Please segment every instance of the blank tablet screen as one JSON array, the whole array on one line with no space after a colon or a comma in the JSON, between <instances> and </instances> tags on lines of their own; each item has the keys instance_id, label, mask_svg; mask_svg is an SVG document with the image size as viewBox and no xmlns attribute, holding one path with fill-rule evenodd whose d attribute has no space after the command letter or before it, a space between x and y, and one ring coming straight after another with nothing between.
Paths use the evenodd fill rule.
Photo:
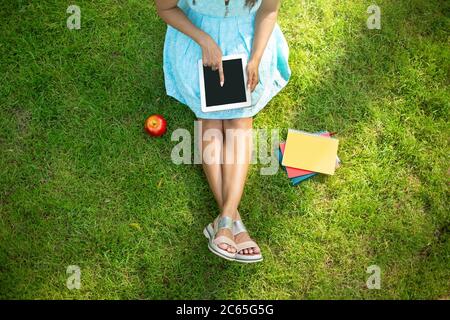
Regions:
<instances>
[{"instance_id":1,"label":"blank tablet screen","mask_svg":"<svg viewBox=\"0 0 450 320\"><path fill-rule=\"evenodd\" d=\"M223 87L220 86L219 73L218 71L212 71L211 67L203 67L205 89L206 107L228 104L239 103L246 102L246 95L243 70L242 59L235 59L231 60L223 60L223 66L225 82Z\"/></svg>"}]
</instances>

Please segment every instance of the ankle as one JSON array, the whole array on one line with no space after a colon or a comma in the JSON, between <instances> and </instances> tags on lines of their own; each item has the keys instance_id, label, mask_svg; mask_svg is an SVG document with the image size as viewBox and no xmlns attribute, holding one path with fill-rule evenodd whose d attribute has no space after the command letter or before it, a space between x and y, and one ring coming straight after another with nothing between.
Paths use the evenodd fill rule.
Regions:
<instances>
[{"instance_id":1,"label":"ankle","mask_svg":"<svg viewBox=\"0 0 450 320\"><path fill-rule=\"evenodd\" d=\"M228 217L232 219L234 222L236 214L233 214L232 211L229 211L223 210L220 214L221 219L223 217Z\"/></svg>"}]
</instances>

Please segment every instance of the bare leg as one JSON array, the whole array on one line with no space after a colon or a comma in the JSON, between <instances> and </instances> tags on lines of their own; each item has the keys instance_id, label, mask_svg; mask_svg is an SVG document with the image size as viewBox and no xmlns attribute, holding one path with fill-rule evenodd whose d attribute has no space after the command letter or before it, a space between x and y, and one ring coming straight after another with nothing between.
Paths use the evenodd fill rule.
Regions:
<instances>
[{"instance_id":1,"label":"bare leg","mask_svg":"<svg viewBox=\"0 0 450 320\"><path fill-rule=\"evenodd\" d=\"M241 219L237 209L242 196L247 175L249 164L251 158L252 144L252 118L240 118L242 119L223 120L223 125L225 133L225 141L223 153L224 163L222 166L223 190L223 203L222 214L231 216L235 220ZM245 232L237 235L235 241L239 243L250 240L249 234ZM251 248L242 251L241 254L248 254L259 253L259 248Z\"/></svg>"},{"instance_id":2,"label":"bare leg","mask_svg":"<svg viewBox=\"0 0 450 320\"><path fill-rule=\"evenodd\" d=\"M224 162L222 166L223 180L223 214L228 214L235 218L237 209L241 199L246 179L251 154L252 140L251 127L252 129L252 118L239 118L241 119L223 120L223 124L225 133L224 156Z\"/></svg>"},{"instance_id":3,"label":"bare leg","mask_svg":"<svg viewBox=\"0 0 450 320\"><path fill-rule=\"evenodd\" d=\"M202 132L200 133L203 138L202 143L202 148L201 152L207 148L210 150L215 149L213 153L208 152L208 155L212 156L212 161L203 161L202 166L208 181L210 188L219 207L219 209L222 209L223 200L222 195L222 170L221 161L223 150L223 125L222 120L212 120L200 119L202 126Z\"/></svg>"},{"instance_id":4,"label":"bare leg","mask_svg":"<svg viewBox=\"0 0 450 320\"><path fill-rule=\"evenodd\" d=\"M199 119L202 123L202 132L199 133L203 136L201 153L206 150L205 154L209 159L203 162L203 168L209 184L218 206L222 211L224 194L223 190L222 163L225 159L222 159L224 146L223 144L225 137L223 120L211 120ZM238 124L239 120L228 120L229 124L228 129L237 129L236 136L231 135L234 140L235 146L230 142L230 147L233 147L227 160L231 162L239 162L241 166L248 167L249 159L245 157L239 158L238 151L243 155L250 155L252 145L251 141L245 141L244 135L240 135L239 129L244 130L248 129L248 118L245 125ZM247 232L238 234L235 238L235 242L239 243L247 241L251 239ZM243 250L240 254L256 254L260 252L258 247ZM231 234L227 230L219 231L217 236L224 235L233 238ZM234 249L225 244L222 244L218 246L230 252L234 252ZM233 220L239 220L241 219L237 208ZM246 172L245 174L243 183L245 183ZM243 152L240 152L244 149L247 149ZM242 144L243 140L246 144Z\"/></svg>"},{"instance_id":5,"label":"bare leg","mask_svg":"<svg viewBox=\"0 0 450 320\"><path fill-rule=\"evenodd\" d=\"M223 140L224 136L223 131L223 124L222 120L199 119L202 124L202 130L201 134L202 140L202 149L203 161L202 163L205 174L211 190L214 196L220 210L222 210L223 201L222 186L223 182L222 177L222 172ZM225 229L218 232L217 237L223 235L233 240L233 236L230 230ZM226 244L218 244L220 248L229 252L234 253L235 249Z\"/></svg>"}]
</instances>

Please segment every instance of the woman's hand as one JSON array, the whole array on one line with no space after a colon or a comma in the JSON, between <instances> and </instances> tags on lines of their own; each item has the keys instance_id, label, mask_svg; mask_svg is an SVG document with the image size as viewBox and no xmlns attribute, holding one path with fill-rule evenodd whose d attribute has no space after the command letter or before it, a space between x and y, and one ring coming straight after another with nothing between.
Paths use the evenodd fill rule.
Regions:
<instances>
[{"instance_id":1,"label":"woman's hand","mask_svg":"<svg viewBox=\"0 0 450 320\"><path fill-rule=\"evenodd\" d=\"M247 64L247 86L250 91L253 92L257 85L259 80L258 70L260 61L258 59L252 58L251 58Z\"/></svg>"},{"instance_id":2,"label":"woman's hand","mask_svg":"<svg viewBox=\"0 0 450 320\"><path fill-rule=\"evenodd\" d=\"M218 70L219 74L220 84L222 87L225 81L224 76L222 61L222 52L220 48L217 44L209 35L205 34L199 42L202 50L202 60L204 66L210 66L214 72L215 71Z\"/></svg>"}]
</instances>

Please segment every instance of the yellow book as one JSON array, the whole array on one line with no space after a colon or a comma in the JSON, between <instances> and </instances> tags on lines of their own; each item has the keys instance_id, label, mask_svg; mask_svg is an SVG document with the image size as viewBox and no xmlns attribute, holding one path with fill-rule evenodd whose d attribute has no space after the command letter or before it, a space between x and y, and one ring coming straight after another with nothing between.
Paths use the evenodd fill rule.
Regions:
<instances>
[{"instance_id":1,"label":"yellow book","mask_svg":"<svg viewBox=\"0 0 450 320\"><path fill-rule=\"evenodd\" d=\"M333 138L325 137L290 129L287 136L283 158L282 165L289 167L327 174L333 175L335 171L338 145L338 140Z\"/></svg>"}]
</instances>

